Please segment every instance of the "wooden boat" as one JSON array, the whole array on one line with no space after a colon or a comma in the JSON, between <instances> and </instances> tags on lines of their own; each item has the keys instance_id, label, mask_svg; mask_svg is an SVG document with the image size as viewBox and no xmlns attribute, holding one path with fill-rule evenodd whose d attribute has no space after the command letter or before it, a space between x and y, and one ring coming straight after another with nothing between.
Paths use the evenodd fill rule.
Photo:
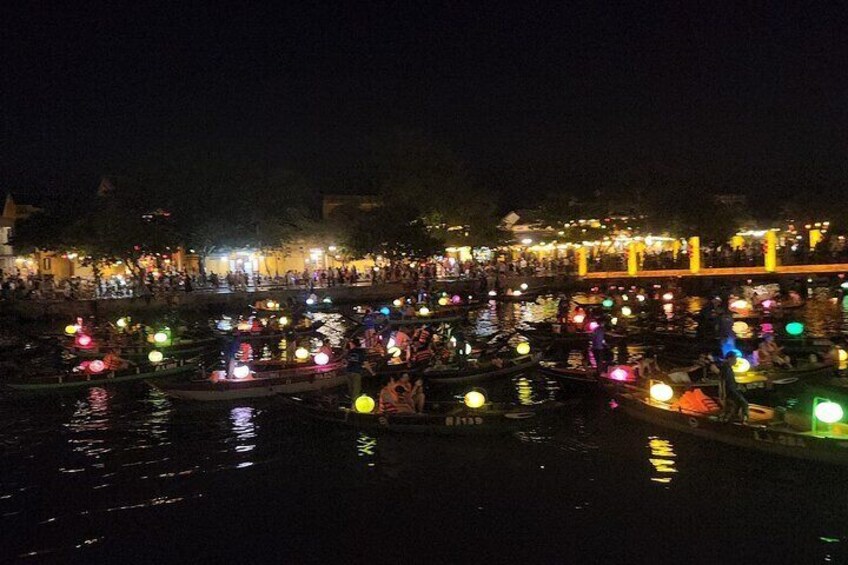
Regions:
<instances>
[{"instance_id":1,"label":"wooden boat","mask_svg":"<svg viewBox=\"0 0 848 565\"><path fill-rule=\"evenodd\" d=\"M449 368L429 367L416 374L424 377L426 382L432 384L464 384L480 382L518 373L532 369L538 365L542 357L541 352L507 359L499 358L484 360L477 363L469 363L466 368L453 367Z\"/></svg>"},{"instance_id":2,"label":"wooden boat","mask_svg":"<svg viewBox=\"0 0 848 565\"><path fill-rule=\"evenodd\" d=\"M121 357L133 360L146 360L149 353L155 350L165 353L171 357L187 358L196 356L212 349L220 343L219 338L211 337L210 338L177 340L169 345L158 346L154 344L136 345L123 345L115 343L98 343L94 347L86 348L75 346L65 346L66 350L74 355L84 359L100 358L107 353L116 349L121 349Z\"/></svg>"},{"instance_id":3,"label":"wooden boat","mask_svg":"<svg viewBox=\"0 0 848 565\"><path fill-rule=\"evenodd\" d=\"M436 315L422 316L418 315L414 316L394 317L390 317L386 319L386 323L392 327L396 327L418 325L434 325L455 323L460 321L465 318L464 314L456 314L452 315L440 316Z\"/></svg>"},{"instance_id":4,"label":"wooden boat","mask_svg":"<svg viewBox=\"0 0 848 565\"><path fill-rule=\"evenodd\" d=\"M513 294L503 293L498 294L495 296L488 296L488 301L506 302L511 303L531 301L532 302L536 301L541 294L541 292L535 291L520 291L519 295L514 293L517 291L513 291Z\"/></svg>"},{"instance_id":5,"label":"wooden boat","mask_svg":"<svg viewBox=\"0 0 848 565\"><path fill-rule=\"evenodd\" d=\"M570 366L565 364L547 361L542 361L537 370L544 375L558 379L564 384L572 385L581 388L594 388L599 386L597 372L594 367L574 366Z\"/></svg>"},{"instance_id":6,"label":"wooden boat","mask_svg":"<svg viewBox=\"0 0 848 565\"><path fill-rule=\"evenodd\" d=\"M714 415L676 409L671 405L646 399L644 391L617 394L615 398L619 406L626 414L641 420L681 432L740 447L783 456L842 465L848 464L848 436L799 430L776 418L773 411L766 407L751 404L749 424L726 422Z\"/></svg>"},{"instance_id":7,"label":"wooden boat","mask_svg":"<svg viewBox=\"0 0 848 565\"><path fill-rule=\"evenodd\" d=\"M233 330L229 332L222 332L218 331L219 339L237 339L244 341L279 340L286 338L288 331L270 330L257 332ZM318 329L323 326L323 322L319 321L315 321L309 327L297 326L293 328L296 336L318 335Z\"/></svg>"},{"instance_id":8,"label":"wooden boat","mask_svg":"<svg viewBox=\"0 0 848 565\"><path fill-rule=\"evenodd\" d=\"M196 381L150 384L171 398L183 400L206 401L225 401L265 397L279 395L298 394L329 389L345 385L348 381L345 370L346 360L336 359L325 365L308 364L282 367L274 370L265 370L254 373L243 379L218 379L214 381L210 378Z\"/></svg>"},{"instance_id":9,"label":"wooden boat","mask_svg":"<svg viewBox=\"0 0 848 565\"><path fill-rule=\"evenodd\" d=\"M568 405L562 402L550 401L530 406L514 406L499 404L489 404L477 409L468 408L465 404L456 402L440 403L428 403L425 407L427 412L418 414L394 414L360 413L334 402L329 402L318 399L303 399L295 397L286 400L302 414L314 420L360 429L421 434L461 435L500 434L518 431L535 422L543 414Z\"/></svg>"},{"instance_id":10,"label":"wooden boat","mask_svg":"<svg viewBox=\"0 0 848 565\"><path fill-rule=\"evenodd\" d=\"M167 378L195 371L198 367L197 360L175 359L164 361L155 365L138 366L118 371L104 372L96 375L83 372L34 377L17 381L4 382L0 385L14 391L29 392L57 391L111 385L134 381Z\"/></svg>"}]
</instances>

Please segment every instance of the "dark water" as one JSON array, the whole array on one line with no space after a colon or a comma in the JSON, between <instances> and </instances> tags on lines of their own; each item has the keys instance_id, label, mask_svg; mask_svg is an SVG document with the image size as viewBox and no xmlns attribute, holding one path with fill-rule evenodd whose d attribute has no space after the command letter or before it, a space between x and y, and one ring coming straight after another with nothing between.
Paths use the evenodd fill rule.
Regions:
<instances>
[{"instance_id":1,"label":"dark water","mask_svg":"<svg viewBox=\"0 0 848 565\"><path fill-rule=\"evenodd\" d=\"M508 437L455 438L373 435L298 420L275 400L204 406L174 403L142 384L110 389L96 388L69 396L0 401L0 555L5 560L69 562L359 562L729 563L776 562L785 563L848 562L848 474L842 469L765 456L681 435L626 418L600 396L566 391L539 375L527 374L489 388L491 396L528 403L552 396L576 399L576 404L528 432ZM552 304L483 309L477 316L477 334L484 336L551 314Z\"/></svg>"}]
</instances>

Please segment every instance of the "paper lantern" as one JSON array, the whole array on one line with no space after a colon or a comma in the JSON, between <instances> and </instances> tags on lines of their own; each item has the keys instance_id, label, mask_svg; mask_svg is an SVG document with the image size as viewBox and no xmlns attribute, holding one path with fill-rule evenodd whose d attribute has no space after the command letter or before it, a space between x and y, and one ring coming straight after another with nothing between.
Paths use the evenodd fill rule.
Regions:
<instances>
[{"instance_id":1,"label":"paper lantern","mask_svg":"<svg viewBox=\"0 0 848 565\"><path fill-rule=\"evenodd\" d=\"M67 325L64 330L67 335L74 335L78 332L78 327L75 325Z\"/></svg>"},{"instance_id":2,"label":"paper lantern","mask_svg":"<svg viewBox=\"0 0 848 565\"><path fill-rule=\"evenodd\" d=\"M488 292L488 296L492 297L496 297L497 296L497 292L495 290L491 290Z\"/></svg>"},{"instance_id":3,"label":"paper lantern","mask_svg":"<svg viewBox=\"0 0 848 565\"><path fill-rule=\"evenodd\" d=\"M788 334L793 336L797 336L801 335L804 331L804 324L800 322L794 321L796 322L791 322L786 325L785 329Z\"/></svg>"},{"instance_id":4,"label":"paper lantern","mask_svg":"<svg viewBox=\"0 0 848 565\"><path fill-rule=\"evenodd\" d=\"M274 309L275 307L275 302L272 300L268 300L266 303L266 308L269 309Z\"/></svg>"},{"instance_id":5,"label":"paper lantern","mask_svg":"<svg viewBox=\"0 0 848 565\"><path fill-rule=\"evenodd\" d=\"M621 312L622 316L628 317L632 315L632 309L628 306L624 306L621 308Z\"/></svg>"},{"instance_id":6,"label":"paper lantern","mask_svg":"<svg viewBox=\"0 0 848 565\"><path fill-rule=\"evenodd\" d=\"M734 333L738 335L743 334L749 331L749 326L746 322L742 321L737 321L732 324L732 329Z\"/></svg>"},{"instance_id":7,"label":"paper lantern","mask_svg":"<svg viewBox=\"0 0 848 565\"><path fill-rule=\"evenodd\" d=\"M399 348L395 346L387 348L387 353L390 357L394 358L398 358L401 356L402 350Z\"/></svg>"},{"instance_id":8,"label":"paper lantern","mask_svg":"<svg viewBox=\"0 0 848 565\"><path fill-rule=\"evenodd\" d=\"M529 343L527 342L522 342L518 344L516 348L516 352L520 355L527 355L531 352L531 347Z\"/></svg>"},{"instance_id":9,"label":"paper lantern","mask_svg":"<svg viewBox=\"0 0 848 565\"><path fill-rule=\"evenodd\" d=\"M611 298L607 298L602 301L602 306L605 308L612 308L614 304L614 302Z\"/></svg>"},{"instance_id":10,"label":"paper lantern","mask_svg":"<svg viewBox=\"0 0 848 565\"><path fill-rule=\"evenodd\" d=\"M662 402L666 402L670 400L673 396L673 391L672 387L665 383L656 383L651 386L650 391L651 398L658 401Z\"/></svg>"},{"instance_id":11,"label":"paper lantern","mask_svg":"<svg viewBox=\"0 0 848 565\"><path fill-rule=\"evenodd\" d=\"M582 324L585 320L585 315L580 313L573 315L573 320L575 324L579 325Z\"/></svg>"},{"instance_id":12,"label":"paper lantern","mask_svg":"<svg viewBox=\"0 0 848 565\"><path fill-rule=\"evenodd\" d=\"M645 296L641 294L637 294L636 297L637 301L642 302L644 302L646 298Z\"/></svg>"},{"instance_id":13,"label":"paper lantern","mask_svg":"<svg viewBox=\"0 0 848 565\"><path fill-rule=\"evenodd\" d=\"M243 379L248 377L250 373L250 370L248 366L243 364L236 366L233 370L233 377L236 379Z\"/></svg>"},{"instance_id":14,"label":"paper lantern","mask_svg":"<svg viewBox=\"0 0 848 565\"><path fill-rule=\"evenodd\" d=\"M309 358L309 352L306 348L302 347L300 347L296 349L295 353L295 357L297 360L304 361Z\"/></svg>"},{"instance_id":15,"label":"paper lantern","mask_svg":"<svg viewBox=\"0 0 848 565\"><path fill-rule=\"evenodd\" d=\"M289 321L287 317L285 316L281 316L278 321L278 322L280 326L284 326L288 325Z\"/></svg>"},{"instance_id":16,"label":"paper lantern","mask_svg":"<svg viewBox=\"0 0 848 565\"><path fill-rule=\"evenodd\" d=\"M322 301L322 303L327 304L332 304L332 299L329 297L325 297Z\"/></svg>"},{"instance_id":17,"label":"paper lantern","mask_svg":"<svg viewBox=\"0 0 848 565\"><path fill-rule=\"evenodd\" d=\"M395 339L392 337L390 337L386 345L387 348L390 349L393 347L395 347L396 343Z\"/></svg>"},{"instance_id":18,"label":"paper lantern","mask_svg":"<svg viewBox=\"0 0 848 565\"><path fill-rule=\"evenodd\" d=\"M526 283L521 283L520 288L522 291L526 291L528 288L528 284Z\"/></svg>"},{"instance_id":19,"label":"paper lantern","mask_svg":"<svg viewBox=\"0 0 848 565\"><path fill-rule=\"evenodd\" d=\"M117 327L122 328L126 328L128 324L128 319L124 317L120 317L116 322Z\"/></svg>"},{"instance_id":20,"label":"paper lantern","mask_svg":"<svg viewBox=\"0 0 848 565\"><path fill-rule=\"evenodd\" d=\"M449 302L448 298L443 296L439 298L438 303L441 306L447 306Z\"/></svg>"},{"instance_id":21,"label":"paper lantern","mask_svg":"<svg viewBox=\"0 0 848 565\"><path fill-rule=\"evenodd\" d=\"M362 413L372 413L376 405L374 399L367 395L363 394L356 399L354 403L354 407L357 412Z\"/></svg>"},{"instance_id":22,"label":"paper lantern","mask_svg":"<svg viewBox=\"0 0 848 565\"><path fill-rule=\"evenodd\" d=\"M396 307L401 307L403 303L401 299L395 299L392 304Z\"/></svg>"},{"instance_id":23,"label":"paper lantern","mask_svg":"<svg viewBox=\"0 0 848 565\"><path fill-rule=\"evenodd\" d=\"M419 309L418 314L421 316L426 316L430 315L430 310L427 306L423 306Z\"/></svg>"},{"instance_id":24,"label":"paper lantern","mask_svg":"<svg viewBox=\"0 0 848 565\"><path fill-rule=\"evenodd\" d=\"M159 331L161 332L156 332L153 337L154 342L160 344L166 343L168 340L168 336L165 332Z\"/></svg>"},{"instance_id":25,"label":"paper lantern","mask_svg":"<svg viewBox=\"0 0 848 565\"><path fill-rule=\"evenodd\" d=\"M588 325L588 329L590 332L594 332L599 326L598 322L594 321L591 321Z\"/></svg>"},{"instance_id":26,"label":"paper lantern","mask_svg":"<svg viewBox=\"0 0 848 565\"><path fill-rule=\"evenodd\" d=\"M77 344L81 347L89 347L92 343L92 339L90 336L83 334L79 334L76 340Z\"/></svg>"},{"instance_id":27,"label":"paper lantern","mask_svg":"<svg viewBox=\"0 0 848 565\"><path fill-rule=\"evenodd\" d=\"M750 309L750 304L747 300L741 299L737 299L730 303L730 309L735 310L742 310L742 311Z\"/></svg>"},{"instance_id":28,"label":"paper lantern","mask_svg":"<svg viewBox=\"0 0 848 565\"><path fill-rule=\"evenodd\" d=\"M153 350L148 353L148 359L151 363L156 364L160 363L164 357L160 351L156 350Z\"/></svg>"},{"instance_id":29,"label":"paper lantern","mask_svg":"<svg viewBox=\"0 0 848 565\"><path fill-rule=\"evenodd\" d=\"M848 351L840 347L841 348L837 348L838 359L841 363L848 362Z\"/></svg>"},{"instance_id":30,"label":"paper lantern","mask_svg":"<svg viewBox=\"0 0 848 565\"><path fill-rule=\"evenodd\" d=\"M481 407L485 404L486 400L485 396L482 392L476 391L469 391L464 397L464 402L469 408L476 409Z\"/></svg>"},{"instance_id":31,"label":"paper lantern","mask_svg":"<svg viewBox=\"0 0 848 565\"><path fill-rule=\"evenodd\" d=\"M323 352L318 352L314 357L314 361L316 365L323 366L328 364L330 359L328 355Z\"/></svg>"},{"instance_id":32,"label":"paper lantern","mask_svg":"<svg viewBox=\"0 0 848 565\"><path fill-rule=\"evenodd\" d=\"M742 374L747 373L750 369L750 362L743 357L738 357L732 368L734 373Z\"/></svg>"},{"instance_id":33,"label":"paper lantern","mask_svg":"<svg viewBox=\"0 0 848 565\"><path fill-rule=\"evenodd\" d=\"M840 404L830 401L824 401L816 405L814 412L815 417L821 422L829 424L835 423L841 420L845 414Z\"/></svg>"},{"instance_id":34,"label":"paper lantern","mask_svg":"<svg viewBox=\"0 0 848 565\"><path fill-rule=\"evenodd\" d=\"M390 314L390 310L389 308L384 306L379 311L381 315L385 316L389 316Z\"/></svg>"},{"instance_id":35,"label":"paper lantern","mask_svg":"<svg viewBox=\"0 0 848 565\"><path fill-rule=\"evenodd\" d=\"M663 300L664 300L668 302L672 301L674 298L674 294L670 292L667 292L662 296Z\"/></svg>"},{"instance_id":36,"label":"paper lantern","mask_svg":"<svg viewBox=\"0 0 848 565\"><path fill-rule=\"evenodd\" d=\"M88 366L89 371L93 373L100 373L106 368L105 363L101 360L97 359L90 362Z\"/></svg>"},{"instance_id":37,"label":"paper lantern","mask_svg":"<svg viewBox=\"0 0 848 565\"><path fill-rule=\"evenodd\" d=\"M630 374L628 370L622 367L618 367L611 370L609 375L612 380L621 381L626 381L630 379Z\"/></svg>"},{"instance_id":38,"label":"paper lantern","mask_svg":"<svg viewBox=\"0 0 848 565\"><path fill-rule=\"evenodd\" d=\"M461 299L460 296L456 295L455 295L451 298L451 302L455 305L457 305L461 303Z\"/></svg>"},{"instance_id":39,"label":"paper lantern","mask_svg":"<svg viewBox=\"0 0 848 565\"><path fill-rule=\"evenodd\" d=\"M311 297L306 299L306 304L309 305L313 305L315 304L315 300Z\"/></svg>"}]
</instances>

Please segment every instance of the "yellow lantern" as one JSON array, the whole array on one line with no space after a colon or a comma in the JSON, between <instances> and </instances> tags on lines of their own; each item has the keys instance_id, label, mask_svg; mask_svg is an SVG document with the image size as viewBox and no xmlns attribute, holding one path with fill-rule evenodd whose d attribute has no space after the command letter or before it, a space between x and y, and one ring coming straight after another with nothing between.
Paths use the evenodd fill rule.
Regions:
<instances>
[{"instance_id":1,"label":"yellow lantern","mask_svg":"<svg viewBox=\"0 0 848 565\"><path fill-rule=\"evenodd\" d=\"M621 313L623 317L628 317L632 315L632 309L628 306L623 306L621 309Z\"/></svg>"},{"instance_id":2,"label":"yellow lantern","mask_svg":"<svg viewBox=\"0 0 848 565\"><path fill-rule=\"evenodd\" d=\"M735 373L744 374L750 370L750 363L744 357L739 357L735 363L732 368Z\"/></svg>"},{"instance_id":3,"label":"yellow lantern","mask_svg":"<svg viewBox=\"0 0 848 565\"><path fill-rule=\"evenodd\" d=\"M295 352L295 358L299 361L304 361L308 359L310 355L307 349L303 347L298 347Z\"/></svg>"},{"instance_id":4,"label":"yellow lantern","mask_svg":"<svg viewBox=\"0 0 848 565\"><path fill-rule=\"evenodd\" d=\"M122 328L126 328L128 324L128 319L124 317L120 317L116 322L117 327Z\"/></svg>"},{"instance_id":5,"label":"yellow lantern","mask_svg":"<svg viewBox=\"0 0 848 565\"><path fill-rule=\"evenodd\" d=\"M354 405L355 410L360 413L372 413L376 405L374 399L364 393L355 400Z\"/></svg>"},{"instance_id":6,"label":"yellow lantern","mask_svg":"<svg viewBox=\"0 0 848 565\"><path fill-rule=\"evenodd\" d=\"M167 342L168 340L168 336L165 332L159 331L161 332L156 332L153 337L154 342L159 344L163 344Z\"/></svg>"},{"instance_id":7,"label":"yellow lantern","mask_svg":"<svg viewBox=\"0 0 848 565\"><path fill-rule=\"evenodd\" d=\"M733 323L732 328L733 332L738 335L743 334L749 331L749 326L746 322L742 321L738 321Z\"/></svg>"},{"instance_id":8,"label":"yellow lantern","mask_svg":"<svg viewBox=\"0 0 848 565\"><path fill-rule=\"evenodd\" d=\"M418 314L421 316L427 316L430 314L430 310L427 306L423 306L419 309Z\"/></svg>"},{"instance_id":9,"label":"yellow lantern","mask_svg":"<svg viewBox=\"0 0 848 565\"><path fill-rule=\"evenodd\" d=\"M401 307L403 303L401 299L395 299L392 304L393 304L394 307Z\"/></svg>"},{"instance_id":10,"label":"yellow lantern","mask_svg":"<svg viewBox=\"0 0 848 565\"><path fill-rule=\"evenodd\" d=\"M531 349L530 344L527 342L522 342L518 344L516 348L516 352L520 355L527 355L530 353Z\"/></svg>"},{"instance_id":11,"label":"yellow lantern","mask_svg":"<svg viewBox=\"0 0 848 565\"><path fill-rule=\"evenodd\" d=\"M478 391L469 391L464 397L464 402L469 408L476 409L481 407L485 404L486 400L485 395Z\"/></svg>"},{"instance_id":12,"label":"yellow lantern","mask_svg":"<svg viewBox=\"0 0 848 565\"><path fill-rule=\"evenodd\" d=\"M673 396L673 391L672 387L665 383L654 383L650 388L650 396L655 400L662 402L666 402L670 400Z\"/></svg>"},{"instance_id":13,"label":"yellow lantern","mask_svg":"<svg viewBox=\"0 0 848 565\"><path fill-rule=\"evenodd\" d=\"M449 301L447 297L441 297L440 299L439 297L438 304L441 306L446 306L449 302Z\"/></svg>"},{"instance_id":14,"label":"yellow lantern","mask_svg":"<svg viewBox=\"0 0 848 565\"><path fill-rule=\"evenodd\" d=\"M838 359L840 363L843 363L848 362L848 351L842 348L838 348Z\"/></svg>"},{"instance_id":15,"label":"yellow lantern","mask_svg":"<svg viewBox=\"0 0 848 565\"><path fill-rule=\"evenodd\" d=\"M66 335L74 335L78 332L78 327L75 325L67 325L64 330Z\"/></svg>"},{"instance_id":16,"label":"yellow lantern","mask_svg":"<svg viewBox=\"0 0 848 565\"><path fill-rule=\"evenodd\" d=\"M151 363L156 364L160 363L164 357L160 351L156 350L151 350L148 355L148 359Z\"/></svg>"},{"instance_id":17,"label":"yellow lantern","mask_svg":"<svg viewBox=\"0 0 848 565\"><path fill-rule=\"evenodd\" d=\"M388 348L387 352L390 357L394 358L398 358L400 357L402 352L401 349L395 346L393 346Z\"/></svg>"},{"instance_id":18,"label":"yellow lantern","mask_svg":"<svg viewBox=\"0 0 848 565\"><path fill-rule=\"evenodd\" d=\"M285 316L281 316L279 319L279 324L280 326L284 326L288 325L289 321L287 317Z\"/></svg>"}]
</instances>

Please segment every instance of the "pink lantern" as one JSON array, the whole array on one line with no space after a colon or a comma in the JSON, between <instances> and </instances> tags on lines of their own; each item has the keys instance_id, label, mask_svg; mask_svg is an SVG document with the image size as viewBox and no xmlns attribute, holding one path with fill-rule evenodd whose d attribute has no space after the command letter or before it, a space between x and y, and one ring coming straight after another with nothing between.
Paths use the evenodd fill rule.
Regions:
<instances>
[{"instance_id":1,"label":"pink lantern","mask_svg":"<svg viewBox=\"0 0 848 565\"><path fill-rule=\"evenodd\" d=\"M594 321L590 321L588 325L588 329L590 332L594 332L599 326L598 322Z\"/></svg>"},{"instance_id":2,"label":"pink lantern","mask_svg":"<svg viewBox=\"0 0 848 565\"><path fill-rule=\"evenodd\" d=\"M461 299L460 296L456 295L455 295L453 296L452 297L451 302L456 305L460 304L461 303Z\"/></svg>"},{"instance_id":3,"label":"pink lantern","mask_svg":"<svg viewBox=\"0 0 848 565\"><path fill-rule=\"evenodd\" d=\"M90 362L88 366L88 370L92 373L98 373L102 372L105 368L105 363L101 360L97 359Z\"/></svg>"},{"instance_id":4,"label":"pink lantern","mask_svg":"<svg viewBox=\"0 0 848 565\"><path fill-rule=\"evenodd\" d=\"M612 380L619 381L626 381L630 380L630 374L624 367L618 367L610 371L609 375Z\"/></svg>"},{"instance_id":5,"label":"pink lantern","mask_svg":"<svg viewBox=\"0 0 848 565\"><path fill-rule=\"evenodd\" d=\"M81 347L89 347L92 343L92 339L89 335L81 334L76 338L77 344Z\"/></svg>"}]
</instances>

